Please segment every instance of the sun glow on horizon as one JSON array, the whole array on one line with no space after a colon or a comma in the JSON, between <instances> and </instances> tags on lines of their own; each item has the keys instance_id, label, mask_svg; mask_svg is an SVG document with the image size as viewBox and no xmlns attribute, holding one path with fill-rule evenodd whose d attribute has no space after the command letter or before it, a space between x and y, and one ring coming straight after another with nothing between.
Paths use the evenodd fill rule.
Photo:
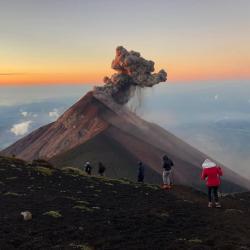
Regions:
<instances>
[{"instance_id":1,"label":"sun glow on horizon","mask_svg":"<svg viewBox=\"0 0 250 250\"><path fill-rule=\"evenodd\" d=\"M1 33L0 58L0 86L15 85L66 84L102 83L103 77L112 75L114 71L110 68L116 46L122 45L129 50L139 51L144 58L155 61L156 71L163 69L167 71L169 81L174 82L178 81L205 80L250 79L250 52L249 48L250 38L250 1L230 1L226 0L216 1L200 1L194 0L180 1L157 0L157 5L152 0L144 0L143 5L138 1L129 0L123 1L118 0L100 1L95 0L73 1L26 1L13 0L2 2L0 10L1 19L0 26Z\"/></svg>"}]
</instances>

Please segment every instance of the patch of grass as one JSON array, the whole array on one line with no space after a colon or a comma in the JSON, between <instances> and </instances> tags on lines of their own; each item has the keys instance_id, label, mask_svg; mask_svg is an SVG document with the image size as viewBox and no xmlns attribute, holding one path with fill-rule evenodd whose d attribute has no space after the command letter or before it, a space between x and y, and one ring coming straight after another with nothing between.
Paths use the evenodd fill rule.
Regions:
<instances>
[{"instance_id":1,"label":"patch of grass","mask_svg":"<svg viewBox=\"0 0 250 250\"><path fill-rule=\"evenodd\" d=\"M55 170L49 169L51 168L41 167L35 167L34 170L38 173L44 176L52 176L54 171Z\"/></svg>"},{"instance_id":2,"label":"patch of grass","mask_svg":"<svg viewBox=\"0 0 250 250\"><path fill-rule=\"evenodd\" d=\"M119 184L131 185L133 183L127 179L123 178L121 179L109 179L113 182Z\"/></svg>"},{"instance_id":3,"label":"patch of grass","mask_svg":"<svg viewBox=\"0 0 250 250\"><path fill-rule=\"evenodd\" d=\"M59 211L55 211L51 210L52 211L49 211L42 214L45 215L55 218L61 218L62 216L62 215Z\"/></svg>"},{"instance_id":4,"label":"patch of grass","mask_svg":"<svg viewBox=\"0 0 250 250\"><path fill-rule=\"evenodd\" d=\"M14 180L18 178L14 176L13 177L9 177L5 179L7 180Z\"/></svg>"},{"instance_id":5,"label":"patch of grass","mask_svg":"<svg viewBox=\"0 0 250 250\"><path fill-rule=\"evenodd\" d=\"M63 196L63 198L73 201L76 201L77 198L70 196Z\"/></svg>"},{"instance_id":6,"label":"patch of grass","mask_svg":"<svg viewBox=\"0 0 250 250\"><path fill-rule=\"evenodd\" d=\"M78 204L89 205L90 203L86 201L80 201L82 200L75 202Z\"/></svg>"},{"instance_id":7,"label":"patch of grass","mask_svg":"<svg viewBox=\"0 0 250 250\"><path fill-rule=\"evenodd\" d=\"M19 194L14 192L7 192L3 194L6 196L12 196L16 197L23 196L23 194Z\"/></svg>"},{"instance_id":8,"label":"patch of grass","mask_svg":"<svg viewBox=\"0 0 250 250\"><path fill-rule=\"evenodd\" d=\"M241 214L245 213L241 210L237 209L226 209L225 212L227 214L231 214L235 213L238 214L236 213Z\"/></svg>"},{"instance_id":9,"label":"patch of grass","mask_svg":"<svg viewBox=\"0 0 250 250\"><path fill-rule=\"evenodd\" d=\"M97 206L91 208L94 208L92 209L100 210L101 208Z\"/></svg>"},{"instance_id":10,"label":"patch of grass","mask_svg":"<svg viewBox=\"0 0 250 250\"><path fill-rule=\"evenodd\" d=\"M66 167L62 168L62 170L63 172L72 176L86 176L86 173L82 170L77 168L71 167Z\"/></svg>"},{"instance_id":11,"label":"patch of grass","mask_svg":"<svg viewBox=\"0 0 250 250\"><path fill-rule=\"evenodd\" d=\"M26 162L23 160L19 159L15 157L1 157L1 161L2 160L7 163L8 163L12 164L9 166L13 167L17 167L16 166L15 164L20 165L26 165Z\"/></svg>"},{"instance_id":12,"label":"patch of grass","mask_svg":"<svg viewBox=\"0 0 250 250\"><path fill-rule=\"evenodd\" d=\"M197 239L192 239L188 240L188 242L197 244L201 244L203 241L199 239L195 238Z\"/></svg>"},{"instance_id":13,"label":"patch of grass","mask_svg":"<svg viewBox=\"0 0 250 250\"><path fill-rule=\"evenodd\" d=\"M78 204L80 205L77 205L71 208L76 209L78 209L82 211L83 212L91 212L94 210L88 207L83 204Z\"/></svg>"},{"instance_id":14,"label":"patch of grass","mask_svg":"<svg viewBox=\"0 0 250 250\"><path fill-rule=\"evenodd\" d=\"M114 186L114 184L113 183L105 182L105 185Z\"/></svg>"},{"instance_id":15,"label":"patch of grass","mask_svg":"<svg viewBox=\"0 0 250 250\"><path fill-rule=\"evenodd\" d=\"M86 250L92 250L94 249L86 244L78 244L72 243L70 244L69 245L69 246L75 248L75 249Z\"/></svg>"},{"instance_id":16,"label":"patch of grass","mask_svg":"<svg viewBox=\"0 0 250 250\"><path fill-rule=\"evenodd\" d=\"M166 217L164 218L169 217L169 213L165 212L160 213L156 214L160 217Z\"/></svg>"},{"instance_id":17,"label":"patch of grass","mask_svg":"<svg viewBox=\"0 0 250 250\"><path fill-rule=\"evenodd\" d=\"M176 240L181 241L186 241L186 238L179 238Z\"/></svg>"},{"instance_id":18,"label":"patch of grass","mask_svg":"<svg viewBox=\"0 0 250 250\"><path fill-rule=\"evenodd\" d=\"M39 166L37 167L43 167L53 169L54 167L51 163L43 159L36 159L32 161L31 166L35 167Z\"/></svg>"},{"instance_id":19,"label":"patch of grass","mask_svg":"<svg viewBox=\"0 0 250 250\"><path fill-rule=\"evenodd\" d=\"M160 187L155 185L149 184L144 185L148 188L149 188L153 190L159 190L160 188Z\"/></svg>"}]
</instances>

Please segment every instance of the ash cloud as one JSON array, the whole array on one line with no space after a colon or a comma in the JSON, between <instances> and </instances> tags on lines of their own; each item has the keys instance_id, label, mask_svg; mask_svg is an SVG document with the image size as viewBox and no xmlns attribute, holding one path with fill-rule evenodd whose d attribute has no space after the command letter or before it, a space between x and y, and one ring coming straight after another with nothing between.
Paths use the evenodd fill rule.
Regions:
<instances>
[{"instance_id":1,"label":"ash cloud","mask_svg":"<svg viewBox=\"0 0 250 250\"><path fill-rule=\"evenodd\" d=\"M128 102L135 92L136 88L152 87L157 84L161 82L165 82L167 79L167 74L162 68L158 73L154 73L154 62L150 60L147 60L142 57L139 52L131 51L127 51L124 47L120 46L116 48L116 54L115 58L112 62L111 67L117 72L110 77L105 76L103 80L105 85L101 87L95 87L95 91L102 91L106 94L112 96L115 101L120 104L124 104Z\"/></svg>"}]
</instances>

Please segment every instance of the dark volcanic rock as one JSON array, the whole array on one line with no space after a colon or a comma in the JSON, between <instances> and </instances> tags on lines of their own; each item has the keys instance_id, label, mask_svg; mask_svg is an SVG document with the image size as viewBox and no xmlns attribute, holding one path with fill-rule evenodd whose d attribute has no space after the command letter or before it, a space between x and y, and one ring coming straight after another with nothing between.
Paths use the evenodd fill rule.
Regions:
<instances>
[{"instance_id":1,"label":"dark volcanic rock","mask_svg":"<svg viewBox=\"0 0 250 250\"><path fill-rule=\"evenodd\" d=\"M176 186L170 191L163 191L157 185L139 184L123 179L114 179L91 177L84 176L81 172L63 171L56 169L33 167L18 159L4 158L0 157L0 212L0 243L1 249L122 249L236 249L250 249L250 243L250 193L229 195L222 200L223 209L208 209L205 195L190 188ZM34 218L30 221L22 221L20 212L29 210Z\"/></svg>"}]
</instances>

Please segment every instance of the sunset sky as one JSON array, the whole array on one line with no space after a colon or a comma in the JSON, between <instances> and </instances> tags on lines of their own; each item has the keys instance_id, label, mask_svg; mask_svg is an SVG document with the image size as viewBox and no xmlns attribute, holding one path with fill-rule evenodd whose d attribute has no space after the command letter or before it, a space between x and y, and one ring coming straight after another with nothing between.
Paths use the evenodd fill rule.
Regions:
<instances>
[{"instance_id":1,"label":"sunset sky","mask_svg":"<svg viewBox=\"0 0 250 250\"><path fill-rule=\"evenodd\" d=\"M170 80L175 81L205 80L250 79L250 0L212 0L208 1L196 0L73 0L44 0L40 1L32 0L0 0L0 85L17 84L66 83L97 83L102 81L103 76L112 74L110 67L116 46L123 45L128 49L139 51L144 57L155 61L157 70L163 68L167 70Z\"/></svg>"}]
</instances>

